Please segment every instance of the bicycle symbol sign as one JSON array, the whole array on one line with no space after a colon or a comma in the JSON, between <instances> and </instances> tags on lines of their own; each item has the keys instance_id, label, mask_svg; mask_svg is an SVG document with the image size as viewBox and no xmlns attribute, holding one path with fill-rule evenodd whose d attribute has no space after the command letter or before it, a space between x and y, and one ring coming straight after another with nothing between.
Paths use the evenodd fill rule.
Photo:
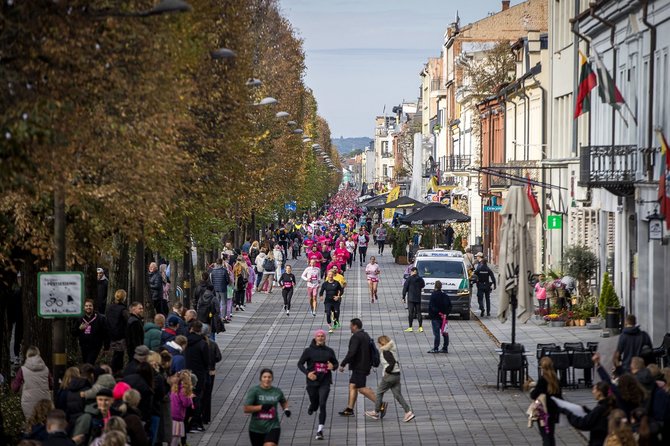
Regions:
<instances>
[{"instance_id":1,"label":"bicycle symbol sign","mask_svg":"<svg viewBox=\"0 0 670 446\"><path fill-rule=\"evenodd\" d=\"M84 280L83 273L79 272L46 272L44 273L38 273L38 295L39 299L38 312L40 317L54 318L55 317L72 317L81 316L83 312L84 290Z\"/></svg>"}]
</instances>

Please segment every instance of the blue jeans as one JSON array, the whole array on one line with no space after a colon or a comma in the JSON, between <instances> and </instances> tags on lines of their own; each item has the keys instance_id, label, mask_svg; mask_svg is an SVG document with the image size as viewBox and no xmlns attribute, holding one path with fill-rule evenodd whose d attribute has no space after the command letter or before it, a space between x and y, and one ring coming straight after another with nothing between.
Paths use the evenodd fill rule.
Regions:
<instances>
[{"instance_id":1,"label":"blue jeans","mask_svg":"<svg viewBox=\"0 0 670 446\"><path fill-rule=\"evenodd\" d=\"M434 343L433 350L439 350L440 342L440 336L444 339L442 350L447 351L449 343L449 339L448 334L441 335L441 328L442 322L441 318L435 319L435 318L431 320L432 328L434 336Z\"/></svg>"}]
</instances>

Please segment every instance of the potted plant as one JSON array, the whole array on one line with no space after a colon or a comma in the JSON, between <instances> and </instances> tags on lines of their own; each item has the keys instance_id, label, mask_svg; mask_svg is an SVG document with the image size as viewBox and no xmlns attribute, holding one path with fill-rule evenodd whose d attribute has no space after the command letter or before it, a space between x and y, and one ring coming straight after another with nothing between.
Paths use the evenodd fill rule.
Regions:
<instances>
[{"instance_id":1,"label":"potted plant","mask_svg":"<svg viewBox=\"0 0 670 446\"><path fill-rule=\"evenodd\" d=\"M567 247L563 255L562 264L563 272L567 275L577 279L577 288L580 296L585 296L589 294L589 287L588 283L597 272L599 264L599 259L590 249L585 246L578 246L577 245Z\"/></svg>"},{"instance_id":2,"label":"potted plant","mask_svg":"<svg viewBox=\"0 0 670 446\"><path fill-rule=\"evenodd\" d=\"M545 321L549 322L552 327L561 327L565 326L566 321L566 317L564 313L562 312L560 313L553 313L549 314L544 317Z\"/></svg>"},{"instance_id":3,"label":"potted plant","mask_svg":"<svg viewBox=\"0 0 670 446\"><path fill-rule=\"evenodd\" d=\"M614 329L618 329L620 324L619 315L620 302L607 272L603 276L600 298L598 303L598 307L601 318L606 317L606 328Z\"/></svg>"},{"instance_id":4,"label":"potted plant","mask_svg":"<svg viewBox=\"0 0 670 446\"><path fill-rule=\"evenodd\" d=\"M410 233L408 229L397 229L394 233L392 248L392 254L394 258L396 263L403 265L408 265L407 250L407 244L411 242L411 237Z\"/></svg>"}]
</instances>

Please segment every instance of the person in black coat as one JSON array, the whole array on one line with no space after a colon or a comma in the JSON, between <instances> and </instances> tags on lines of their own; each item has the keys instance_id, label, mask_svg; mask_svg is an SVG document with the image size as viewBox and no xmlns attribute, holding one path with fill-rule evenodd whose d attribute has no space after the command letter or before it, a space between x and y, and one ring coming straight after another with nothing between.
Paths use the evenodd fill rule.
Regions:
<instances>
[{"instance_id":1,"label":"person in black coat","mask_svg":"<svg viewBox=\"0 0 670 446\"><path fill-rule=\"evenodd\" d=\"M557 375L550 357L546 356L540 360L540 366L541 374L535 386L529 395L532 400L536 400L543 393L546 397L548 420L548 428L538 424L543 446L555 446L555 425L558 423L560 414L557 404L551 398L552 396L557 398L562 399L562 393Z\"/></svg>"},{"instance_id":2,"label":"person in black coat","mask_svg":"<svg viewBox=\"0 0 670 446\"><path fill-rule=\"evenodd\" d=\"M326 411L327 401L332 383L332 370L336 370L339 364L336 357L334 350L326 345L326 334L324 330L320 329L314 333L314 338L310 344L303 352L298 362L298 369L306 375L306 388L310 402L308 413L310 415L319 409L319 423L317 435L323 437L323 429L326 419Z\"/></svg>"},{"instance_id":3,"label":"person in black coat","mask_svg":"<svg viewBox=\"0 0 670 446\"><path fill-rule=\"evenodd\" d=\"M163 279L159 271L156 263L152 262L149 266L149 270L148 279L150 295L154 309L158 313L165 315L167 312L167 308L164 308L163 299Z\"/></svg>"},{"instance_id":4,"label":"person in black coat","mask_svg":"<svg viewBox=\"0 0 670 446\"><path fill-rule=\"evenodd\" d=\"M216 368L216 364L222 360L222 355L219 347L216 342L209 340L208 337L210 330L209 326L203 326L203 336L207 342L209 353L209 362L207 379L207 383L203 393L203 398L202 407L203 405L202 415L203 423L207 424L211 422L211 399L213 391Z\"/></svg>"},{"instance_id":5,"label":"person in black coat","mask_svg":"<svg viewBox=\"0 0 670 446\"><path fill-rule=\"evenodd\" d=\"M446 324L448 324L448 316L451 312L452 308L452 303L450 298L442 289L442 283L439 281L435 281L435 288L430 297L428 313L431 320L432 328L434 336L434 344L433 349L428 351L428 353L438 353L440 342L440 334L444 340L442 350L443 353L448 353L449 339L449 335L446 330ZM445 330L443 330L443 326L445 326Z\"/></svg>"},{"instance_id":6,"label":"person in black coat","mask_svg":"<svg viewBox=\"0 0 670 446\"><path fill-rule=\"evenodd\" d=\"M496 289L496 280L493 271L488 267L486 258L480 253L476 254L480 260L473 274L473 277L477 286L477 295L479 308L481 313L480 316L483 317L485 313L484 308L484 298L486 303L486 315L490 317L490 308L491 310L490 297L491 291Z\"/></svg>"},{"instance_id":7,"label":"person in black coat","mask_svg":"<svg viewBox=\"0 0 670 446\"><path fill-rule=\"evenodd\" d=\"M133 302L130 307L130 315L128 318L126 333L126 346L129 360L132 360L136 347L144 344L144 332L143 309L143 305L138 302Z\"/></svg>"},{"instance_id":8,"label":"person in black coat","mask_svg":"<svg viewBox=\"0 0 670 446\"><path fill-rule=\"evenodd\" d=\"M42 446L75 446L74 441L69 436L66 431L68 423L64 411L58 409L54 409L48 414L46 422L46 427L48 435L47 439L42 442Z\"/></svg>"},{"instance_id":9,"label":"person in black coat","mask_svg":"<svg viewBox=\"0 0 670 446\"><path fill-rule=\"evenodd\" d=\"M339 414L343 416L354 416L353 408L356 403L358 393L360 393L374 403L376 399L375 392L370 388L366 386L366 381L372 367L371 354L371 340L369 336L362 328L362 320L355 318L350 321L350 329L352 333L349 343L347 354L340 364L339 372L343 372L348 364L351 372L349 383L349 395L347 407Z\"/></svg>"},{"instance_id":10,"label":"person in black coat","mask_svg":"<svg viewBox=\"0 0 670 446\"><path fill-rule=\"evenodd\" d=\"M188 427L198 429L203 428L202 417L202 400L207 382L207 377L209 373L209 366L210 362L209 355L209 347L202 333L203 323L197 320L191 324L190 331L187 337L187 346L184 353L186 368L191 370L193 374L197 377L197 383L193 391L195 408L193 411L191 421Z\"/></svg>"},{"instance_id":11,"label":"person in black coat","mask_svg":"<svg viewBox=\"0 0 670 446\"><path fill-rule=\"evenodd\" d=\"M108 296L109 282L108 278L106 277L103 268L97 268L97 291L95 303L95 307L99 314L105 314L106 310Z\"/></svg>"},{"instance_id":12,"label":"person in black coat","mask_svg":"<svg viewBox=\"0 0 670 446\"><path fill-rule=\"evenodd\" d=\"M155 373L151 365L147 362L139 362L136 372L123 377L122 381L126 383L139 392L141 397L138 407L140 413L145 424L145 429L149 434L149 429L151 425L152 408L154 407L154 377Z\"/></svg>"},{"instance_id":13,"label":"person in black coat","mask_svg":"<svg viewBox=\"0 0 670 446\"><path fill-rule=\"evenodd\" d=\"M592 393L597 402L596 406L591 410L586 409L588 413L584 416L580 417L565 409L559 409L567 418L570 424L577 429L590 432L589 442L589 446L602 446L604 443L608 434L608 418L611 411L616 405L612 396L609 396L610 390L610 386L606 381L601 381L593 386Z\"/></svg>"},{"instance_id":14,"label":"person in black coat","mask_svg":"<svg viewBox=\"0 0 670 446\"><path fill-rule=\"evenodd\" d=\"M129 317L128 309L125 303L127 293L123 290L116 290L114 297L114 302L107 307L106 312L106 318L109 338L110 340L110 347L113 353L111 363L113 373L117 373L121 371L123 367L123 358L126 347L125 341L127 332L127 321Z\"/></svg>"},{"instance_id":15,"label":"person in black coat","mask_svg":"<svg viewBox=\"0 0 670 446\"><path fill-rule=\"evenodd\" d=\"M414 318L418 319L419 328L419 332L423 332L421 308L421 298L422 290L425 286L425 280L419 275L416 267L412 267L410 270L410 274L403 285L402 300L408 302L408 328L404 331L409 332L413 331L412 327Z\"/></svg>"},{"instance_id":16,"label":"person in black coat","mask_svg":"<svg viewBox=\"0 0 670 446\"><path fill-rule=\"evenodd\" d=\"M101 350L109 350L110 346L110 341L108 333L108 326L105 316L94 309L94 301L86 298L84 306L84 314L80 321L80 324L76 327L75 334L78 337L83 363L94 365Z\"/></svg>"}]
</instances>

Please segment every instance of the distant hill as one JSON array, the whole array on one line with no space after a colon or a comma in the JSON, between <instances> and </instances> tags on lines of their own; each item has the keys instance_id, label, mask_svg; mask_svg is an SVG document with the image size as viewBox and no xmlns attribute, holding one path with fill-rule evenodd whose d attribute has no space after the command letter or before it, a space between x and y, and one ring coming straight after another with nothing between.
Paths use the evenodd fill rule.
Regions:
<instances>
[{"instance_id":1,"label":"distant hill","mask_svg":"<svg viewBox=\"0 0 670 446\"><path fill-rule=\"evenodd\" d=\"M339 138L332 138L331 140L332 144L338 148L339 153L343 154L347 154L356 149L362 150L373 142L373 138L363 137L341 137Z\"/></svg>"}]
</instances>

